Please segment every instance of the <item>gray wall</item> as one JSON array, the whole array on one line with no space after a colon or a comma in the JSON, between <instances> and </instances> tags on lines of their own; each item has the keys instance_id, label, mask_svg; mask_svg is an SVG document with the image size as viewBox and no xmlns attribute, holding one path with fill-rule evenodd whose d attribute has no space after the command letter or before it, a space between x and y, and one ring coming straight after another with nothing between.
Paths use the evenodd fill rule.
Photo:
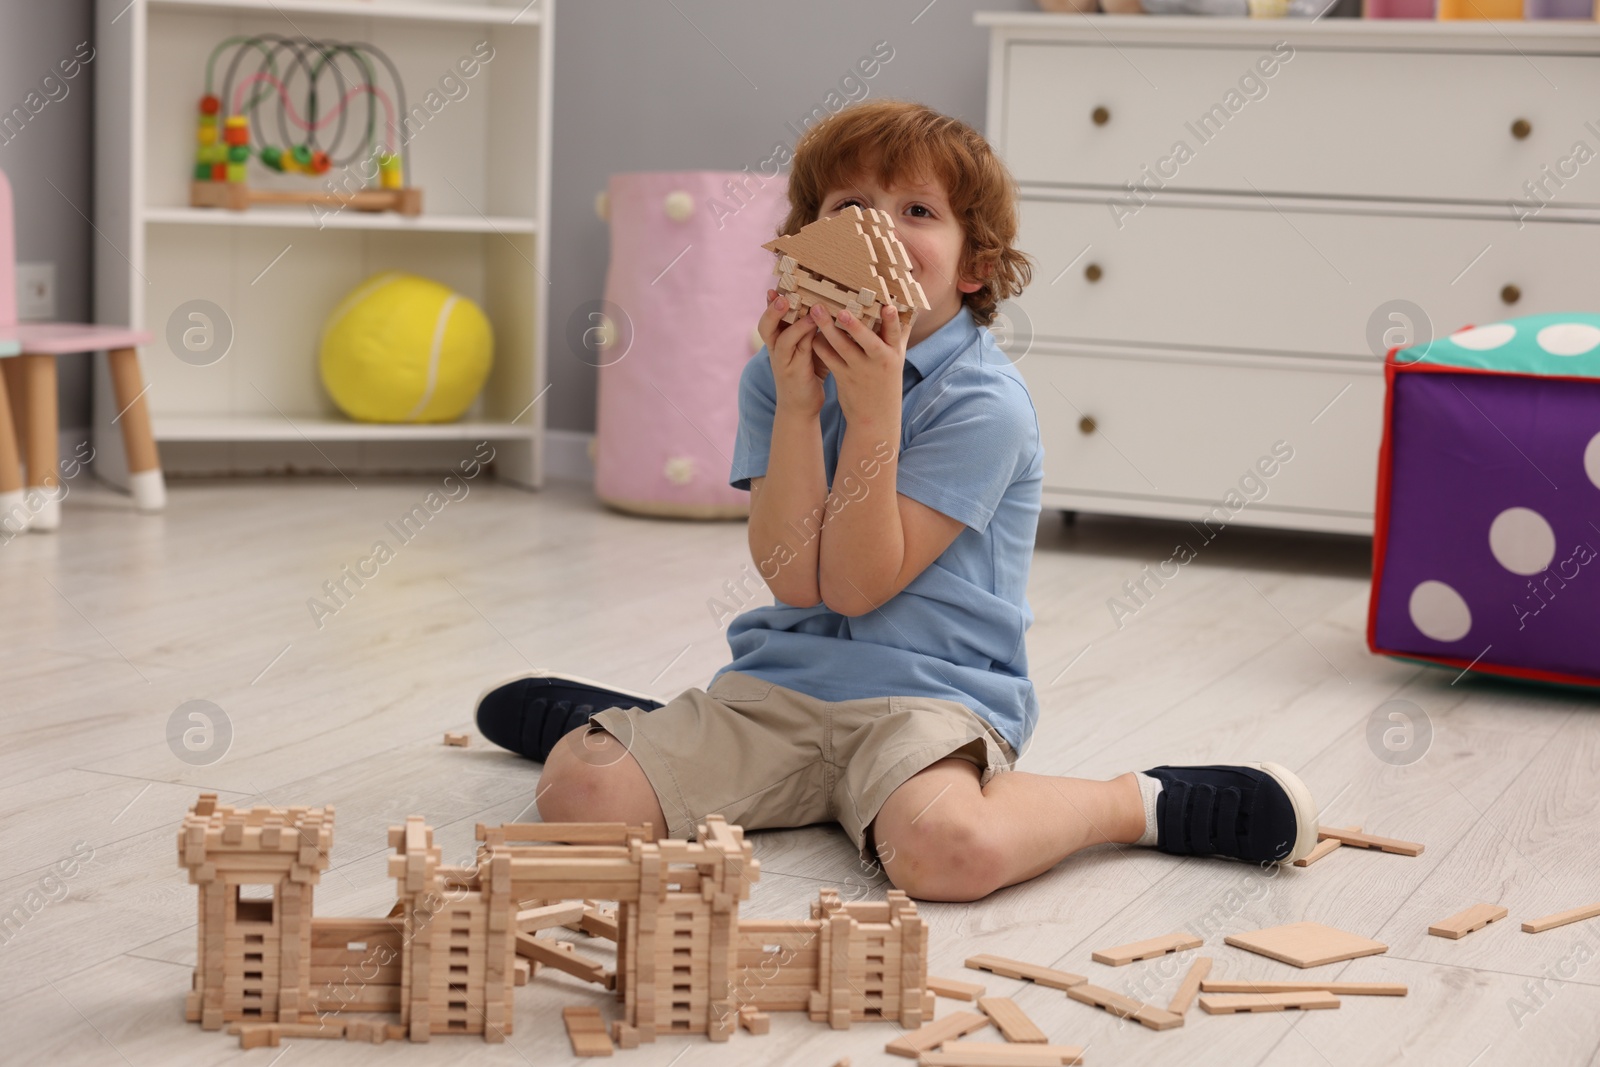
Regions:
<instances>
[{"instance_id":1,"label":"gray wall","mask_svg":"<svg viewBox=\"0 0 1600 1067\"><path fill-rule=\"evenodd\" d=\"M90 63L60 91L8 143L0 144L0 167L12 183L16 207L17 260L56 262L58 319L88 321L92 320L92 200L94 63ZM73 57L80 42L92 41L93 0L0 0L0 114L18 108L60 60ZM64 433L90 426L90 383L85 355L58 359L61 427Z\"/></svg>"},{"instance_id":2,"label":"gray wall","mask_svg":"<svg viewBox=\"0 0 1600 1067\"><path fill-rule=\"evenodd\" d=\"M895 97L917 100L983 128L986 96L987 34L971 23L974 10L1035 10L1032 0L754 0L561 0L557 9L552 171L551 289L546 326L552 405L547 417L553 429L593 432L596 370L566 349L565 321L575 308L603 294L608 248L608 228L593 214L593 199L613 172L758 167L780 142L790 149L806 118L881 40L894 55L866 85L869 99ZM58 266L58 316L67 319L91 318L91 254L106 254L83 215L92 215L92 63L61 102L49 104L9 146L0 146L0 163L16 188L19 260L54 260ZM92 0L0 0L0 103L9 111L54 63L91 35ZM89 384L83 357L61 360L62 429L89 425Z\"/></svg>"},{"instance_id":3,"label":"gray wall","mask_svg":"<svg viewBox=\"0 0 1600 1067\"><path fill-rule=\"evenodd\" d=\"M552 429L594 431L596 370L566 349L565 321L576 307L603 294L608 248L608 227L594 215L593 200L613 172L758 168L779 142L791 149L806 118L879 41L887 41L894 55L866 85L870 98L912 98L984 129L988 35L971 21L976 10L1038 10L1030 0L888 0L560 0L557 8L552 169L551 299L547 333Z\"/></svg>"}]
</instances>

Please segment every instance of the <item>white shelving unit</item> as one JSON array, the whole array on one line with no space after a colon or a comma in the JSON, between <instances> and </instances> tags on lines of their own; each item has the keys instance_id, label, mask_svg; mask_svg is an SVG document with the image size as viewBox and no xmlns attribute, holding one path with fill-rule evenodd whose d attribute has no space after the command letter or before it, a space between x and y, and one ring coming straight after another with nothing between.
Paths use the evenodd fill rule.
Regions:
<instances>
[{"instance_id":1,"label":"white shelving unit","mask_svg":"<svg viewBox=\"0 0 1600 1067\"><path fill-rule=\"evenodd\" d=\"M157 336L141 353L162 463L169 473L247 473L281 471L391 472L445 469L470 456L473 442L491 441L499 477L531 488L542 485L549 196L550 99L554 0L457 3L431 0L99 0L97 15L97 149L95 223L103 242L96 256L96 313L101 322L130 323ZM244 212L189 207L196 116L209 53L227 37L264 33L372 44L392 58L406 87L410 184L423 189L423 213L419 217L260 206ZM344 418L320 385L317 350L321 326L339 299L369 276L393 268L440 280L480 304L494 326L495 366L479 400L458 423L424 425L365 424ZM184 305L206 300L224 312L234 337L225 357L201 367L178 358L167 345L168 326ZM95 383L96 473L120 484L125 468L108 377L101 367ZM253 160L251 184L321 188L321 179L272 175ZM457 66L464 58L479 62L470 79Z\"/></svg>"}]
</instances>

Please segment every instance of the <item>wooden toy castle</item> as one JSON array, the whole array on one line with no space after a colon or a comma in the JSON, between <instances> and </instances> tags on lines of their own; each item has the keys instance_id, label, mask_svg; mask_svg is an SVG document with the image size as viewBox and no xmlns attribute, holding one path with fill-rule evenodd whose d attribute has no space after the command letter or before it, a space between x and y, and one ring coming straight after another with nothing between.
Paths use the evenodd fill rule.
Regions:
<instances>
[{"instance_id":1,"label":"wooden toy castle","mask_svg":"<svg viewBox=\"0 0 1600 1067\"><path fill-rule=\"evenodd\" d=\"M899 238L892 216L884 212L852 205L839 214L807 224L796 234L782 236L761 246L779 256L774 266L779 288L792 302L782 320L791 324L817 304L825 305L832 315L847 309L870 328L875 328L884 305L893 303L905 331L911 328L918 312L932 309L920 284L913 277L909 256Z\"/></svg>"},{"instance_id":2,"label":"wooden toy castle","mask_svg":"<svg viewBox=\"0 0 1600 1067\"><path fill-rule=\"evenodd\" d=\"M397 903L383 918L314 917L312 891L329 862L334 808L232 808L203 793L184 820L178 839L180 862L199 891L199 950L185 1017L211 1031L229 1025L244 1047L278 1044L283 1036L426 1041L434 1034L476 1034L497 1043L513 1030L513 990L542 965L614 990L623 1010L606 1032L592 1007L563 1012L576 1053L608 1055L614 1041L627 1049L666 1033L699 1033L726 1041L737 1026L764 1034L770 1011L800 1011L840 1029L855 1021L886 1020L914 1029L933 1017L933 993L926 988L926 926L905 894L891 890L886 901L844 903L834 890L823 890L806 920L739 920L739 907L759 878L759 865L740 829L710 815L693 842L654 840L649 827L614 824L479 824L476 860L469 866L446 866L424 820L416 815L389 831L389 873L397 882ZM579 954L571 941L536 935L563 926L616 942L615 971ZM595 901L616 901L615 911L602 910Z\"/></svg>"}]
</instances>

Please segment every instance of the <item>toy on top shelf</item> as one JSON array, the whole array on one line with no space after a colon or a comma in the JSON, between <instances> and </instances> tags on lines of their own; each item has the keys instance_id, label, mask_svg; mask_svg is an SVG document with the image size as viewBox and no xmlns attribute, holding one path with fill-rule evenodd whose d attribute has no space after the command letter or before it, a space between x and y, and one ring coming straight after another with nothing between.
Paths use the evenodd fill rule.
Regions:
<instances>
[{"instance_id":1,"label":"toy on top shelf","mask_svg":"<svg viewBox=\"0 0 1600 1067\"><path fill-rule=\"evenodd\" d=\"M870 328L876 327L883 306L892 303L901 317L902 328L910 331L918 312L932 309L920 284L913 278L909 258L889 214L852 205L839 214L806 225L797 234L782 236L761 246L779 256L774 268L780 291L792 302L782 320L791 323L820 303L833 315L847 309Z\"/></svg>"},{"instance_id":2,"label":"toy on top shelf","mask_svg":"<svg viewBox=\"0 0 1600 1067\"><path fill-rule=\"evenodd\" d=\"M239 212L258 204L303 204L417 215L421 210L421 190L404 185L410 163L400 124L407 113L404 86L393 63L375 46L268 35L228 37L214 49L207 63L205 93L200 101L191 197L193 207L226 207ZM341 179L326 178L318 191L250 187L248 170L252 156L272 172L321 177L340 167ZM214 91L217 60L232 49L219 94ZM243 61L257 51L261 59L253 74L242 71ZM276 113L261 121L261 105L269 100ZM353 106L364 101L364 115L351 122ZM379 68L388 74L390 91L379 85Z\"/></svg>"}]
</instances>

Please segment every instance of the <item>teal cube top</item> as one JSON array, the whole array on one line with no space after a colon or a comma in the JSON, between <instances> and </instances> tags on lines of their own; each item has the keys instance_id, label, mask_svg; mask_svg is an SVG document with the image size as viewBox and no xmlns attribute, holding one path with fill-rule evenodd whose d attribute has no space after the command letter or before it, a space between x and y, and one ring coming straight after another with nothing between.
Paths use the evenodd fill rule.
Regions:
<instances>
[{"instance_id":1,"label":"teal cube top","mask_svg":"<svg viewBox=\"0 0 1600 1067\"><path fill-rule=\"evenodd\" d=\"M1390 360L1399 368L1420 364L1541 377L1600 378L1600 313L1572 312L1527 316L1465 329L1391 353Z\"/></svg>"}]
</instances>

